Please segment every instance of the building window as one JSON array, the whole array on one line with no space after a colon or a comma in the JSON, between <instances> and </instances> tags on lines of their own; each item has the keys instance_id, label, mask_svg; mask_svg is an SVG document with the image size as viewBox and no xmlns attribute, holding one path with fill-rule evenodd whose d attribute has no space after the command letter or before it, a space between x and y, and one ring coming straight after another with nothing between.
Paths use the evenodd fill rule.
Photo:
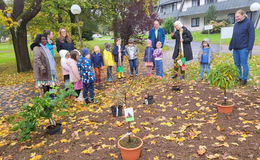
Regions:
<instances>
[{"instance_id":1,"label":"building window","mask_svg":"<svg viewBox=\"0 0 260 160\"><path fill-rule=\"evenodd\" d=\"M229 14L228 15L228 20L230 24L234 24L235 22L235 13L231 13Z\"/></svg>"},{"instance_id":2,"label":"building window","mask_svg":"<svg viewBox=\"0 0 260 160\"><path fill-rule=\"evenodd\" d=\"M200 21L200 18L192 18L191 21L191 27L199 27L200 23L199 25Z\"/></svg>"},{"instance_id":3,"label":"building window","mask_svg":"<svg viewBox=\"0 0 260 160\"><path fill-rule=\"evenodd\" d=\"M216 0L205 0L205 4L217 3L216 2L218 1Z\"/></svg>"},{"instance_id":4,"label":"building window","mask_svg":"<svg viewBox=\"0 0 260 160\"><path fill-rule=\"evenodd\" d=\"M162 14L163 12L164 6L161 6L160 11Z\"/></svg>"},{"instance_id":5,"label":"building window","mask_svg":"<svg viewBox=\"0 0 260 160\"><path fill-rule=\"evenodd\" d=\"M173 3L172 6L172 11L178 10L177 9L177 3Z\"/></svg>"},{"instance_id":6,"label":"building window","mask_svg":"<svg viewBox=\"0 0 260 160\"><path fill-rule=\"evenodd\" d=\"M192 7L200 6L200 0L192 0Z\"/></svg>"},{"instance_id":7,"label":"building window","mask_svg":"<svg viewBox=\"0 0 260 160\"><path fill-rule=\"evenodd\" d=\"M255 12L249 11L245 13L247 14L247 16L251 21L255 21L256 13L258 12L253 11Z\"/></svg>"}]
</instances>

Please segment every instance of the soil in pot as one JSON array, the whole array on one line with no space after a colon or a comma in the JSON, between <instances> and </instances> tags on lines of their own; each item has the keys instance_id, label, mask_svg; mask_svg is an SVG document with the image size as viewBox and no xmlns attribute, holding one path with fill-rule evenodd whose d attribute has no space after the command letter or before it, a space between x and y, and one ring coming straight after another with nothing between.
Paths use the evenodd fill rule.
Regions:
<instances>
[{"instance_id":1,"label":"soil in pot","mask_svg":"<svg viewBox=\"0 0 260 160\"><path fill-rule=\"evenodd\" d=\"M61 131L62 125L59 123L55 124L57 125L51 125L47 127L47 133L51 135L58 134L56 133L61 133Z\"/></svg>"},{"instance_id":2,"label":"soil in pot","mask_svg":"<svg viewBox=\"0 0 260 160\"><path fill-rule=\"evenodd\" d=\"M131 137L131 139L130 143L128 138L125 138L119 141L120 146L124 147L125 148L135 148L139 146L140 146L141 142L142 143L140 139L136 137Z\"/></svg>"}]
</instances>

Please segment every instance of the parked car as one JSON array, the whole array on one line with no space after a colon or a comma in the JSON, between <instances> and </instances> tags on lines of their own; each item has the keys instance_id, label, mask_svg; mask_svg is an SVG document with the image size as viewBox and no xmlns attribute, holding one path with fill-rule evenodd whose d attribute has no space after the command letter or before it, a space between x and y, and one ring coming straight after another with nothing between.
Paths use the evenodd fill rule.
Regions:
<instances>
[{"instance_id":1,"label":"parked car","mask_svg":"<svg viewBox=\"0 0 260 160\"><path fill-rule=\"evenodd\" d=\"M103 36L99 34L94 34L93 33L92 38L102 38Z\"/></svg>"}]
</instances>

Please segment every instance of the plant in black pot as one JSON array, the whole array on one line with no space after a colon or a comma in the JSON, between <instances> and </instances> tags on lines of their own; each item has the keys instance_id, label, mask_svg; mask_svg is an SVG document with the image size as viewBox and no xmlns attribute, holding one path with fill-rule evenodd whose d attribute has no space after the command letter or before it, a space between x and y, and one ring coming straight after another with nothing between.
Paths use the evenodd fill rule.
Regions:
<instances>
[{"instance_id":1,"label":"plant in black pot","mask_svg":"<svg viewBox=\"0 0 260 160\"><path fill-rule=\"evenodd\" d=\"M74 90L72 85L68 85L65 89L62 89L57 87L53 89L49 92L45 93L43 97L36 97L28 104L24 104L21 108L22 111L19 114L21 118L21 121L18 121L16 125L13 128L14 132L15 131L19 130L19 133L18 138L22 141L26 140L30 138L30 132L35 131L40 119L48 119L50 123L50 124L47 128L47 133L52 134L59 133L61 129L61 124L57 123L54 119L54 115L61 116L65 115L66 113L67 112L62 112L62 110L67 108L68 107L66 103L65 98L69 96L76 96L76 94ZM53 95L55 95L55 98L53 99Z\"/></svg>"},{"instance_id":2,"label":"plant in black pot","mask_svg":"<svg viewBox=\"0 0 260 160\"><path fill-rule=\"evenodd\" d=\"M233 109L234 105L234 103L233 102L228 100L227 95L227 89L229 89L233 87L236 84L238 76L238 71L235 65L232 64L227 62L225 63L221 62L223 63L218 64L214 69L213 68L207 78L210 82L210 85L220 88L222 90L223 90L224 95L224 99L215 103L215 104L217 107L219 112L224 113L231 113Z\"/></svg>"}]
</instances>

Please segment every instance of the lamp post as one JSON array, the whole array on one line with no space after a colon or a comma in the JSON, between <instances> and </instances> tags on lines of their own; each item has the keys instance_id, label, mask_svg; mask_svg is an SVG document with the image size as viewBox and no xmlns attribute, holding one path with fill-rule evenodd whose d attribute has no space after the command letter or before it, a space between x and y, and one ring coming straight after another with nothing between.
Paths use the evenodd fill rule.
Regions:
<instances>
[{"instance_id":1,"label":"lamp post","mask_svg":"<svg viewBox=\"0 0 260 160\"><path fill-rule=\"evenodd\" d=\"M260 17L260 4L256 2L252 3L250 6L250 10L253 12L257 11L256 16L255 23L254 24L254 28L258 28L257 27Z\"/></svg>"},{"instance_id":2,"label":"lamp post","mask_svg":"<svg viewBox=\"0 0 260 160\"><path fill-rule=\"evenodd\" d=\"M74 5L71 6L71 10L70 8L72 14L75 15L77 25L78 29L79 36L80 40L80 47L83 48L83 45L82 36L79 23L79 19L78 15L81 13L81 9L79 5L74 4Z\"/></svg>"}]
</instances>

